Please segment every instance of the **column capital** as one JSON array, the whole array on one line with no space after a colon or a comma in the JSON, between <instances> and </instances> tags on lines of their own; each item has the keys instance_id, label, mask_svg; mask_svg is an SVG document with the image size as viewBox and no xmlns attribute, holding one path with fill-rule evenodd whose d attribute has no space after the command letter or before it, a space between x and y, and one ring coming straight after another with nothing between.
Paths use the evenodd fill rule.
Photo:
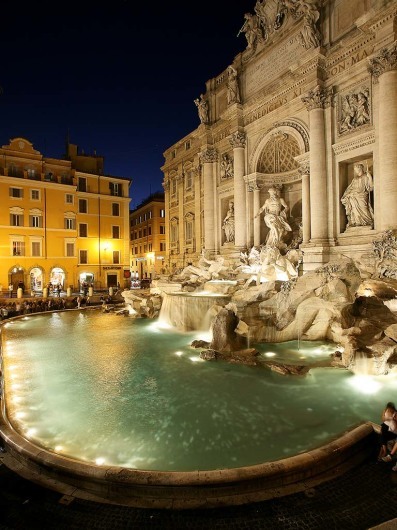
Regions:
<instances>
[{"instance_id":1,"label":"column capital","mask_svg":"<svg viewBox=\"0 0 397 530\"><path fill-rule=\"evenodd\" d=\"M310 174L310 164L309 160L306 160L301 162L298 168L298 172L300 175L302 177L307 175L308 177Z\"/></svg>"},{"instance_id":2,"label":"column capital","mask_svg":"<svg viewBox=\"0 0 397 530\"><path fill-rule=\"evenodd\" d=\"M329 106L331 102L332 88L326 89L317 85L314 89L309 91L308 95L301 98L302 101L305 105L308 111L319 108L323 109Z\"/></svg>"},{"instance_id":3,"label":"column capital","mask_svg":"<svg viewBox=\"0 0 397 530\"><path fill-rule=\"evenodd\" d=\"M246 134L242 132L236 131L237 132L233 133L229 139L231 145L233 149L236 148L245 148L246 144Z\"/></svg>"},{"instance_id":4,"label":"column capital","mask_svg":"<svg viewBox=\"0 0 397 530\"><path fill-rule=\"evenodd\" d=\"M201 161L204 163L210 163L217 162L218 158L218 154L217 150L213 147L209 147L201 152L200 157Z\"/></svg>"},{"instance_id":5,"label":"column capital","mask_svg":"<svg viewBox=\"0 0 397 530\"><path fill-rule=\"evenodd\" d=\"M394 42L390 47L381 49L377 56L369 59L369 63L368 70L371 75L377 80L385 72L393 70L397 70L397 42Z\"/></svg>"}]
</instances>

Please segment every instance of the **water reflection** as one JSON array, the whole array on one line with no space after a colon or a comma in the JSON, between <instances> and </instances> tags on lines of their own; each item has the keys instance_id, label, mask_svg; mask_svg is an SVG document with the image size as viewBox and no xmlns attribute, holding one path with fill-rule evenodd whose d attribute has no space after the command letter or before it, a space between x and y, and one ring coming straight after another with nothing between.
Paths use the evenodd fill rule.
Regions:
<instances>
[{"instance_id":1,"label":"water reflection","mask_svg":"<svg viewBox=\"0 0 397 530\"><path fill-rule=\"evenodd\" d=\"M116 465L133 468L171 471L226 468L256 464L293 455L324 443L360 422L368 420L379 422L380 409L396 393L396 379L386 376L372 378L372 393L365 392L371 387L367 379L356 386L357 376L345 370L329 368L314 368L305 376L283 376L268 369L200 360L198 351L189 346L198 333L175 333L156 330L155 322L145 319L130 319L94 311L87 311L82 314L74 312L38 315L28 320L16 321L5 329L4 355L6 402L8 414L14 426L32 441L56 452L102 465ZM301 344L299 351L296 343L259 345L261 356L282 362L315 365L335 350L335 346L318 343Z\"/></svg>"}]
</instances>

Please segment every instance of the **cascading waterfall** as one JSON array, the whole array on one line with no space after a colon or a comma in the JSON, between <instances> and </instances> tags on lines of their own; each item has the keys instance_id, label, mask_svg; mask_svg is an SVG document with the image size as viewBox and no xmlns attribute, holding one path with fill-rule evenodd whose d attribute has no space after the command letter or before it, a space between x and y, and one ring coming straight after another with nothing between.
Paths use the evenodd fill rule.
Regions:
<instances>
[{"instance_id":1,"label":"cascading waterfall","mask_svg":"<svg viewBox=\"0 0 397 530\"><path fill-rule=\"evenodd\" d=\"M230 300L229 296L202 291L192 293L186 292L164 293L159 318L159 325L175 328L180 331L208 330L210 324L206 318L209 311L214 305L225 306Z\"/></svg>"}]
</instances>

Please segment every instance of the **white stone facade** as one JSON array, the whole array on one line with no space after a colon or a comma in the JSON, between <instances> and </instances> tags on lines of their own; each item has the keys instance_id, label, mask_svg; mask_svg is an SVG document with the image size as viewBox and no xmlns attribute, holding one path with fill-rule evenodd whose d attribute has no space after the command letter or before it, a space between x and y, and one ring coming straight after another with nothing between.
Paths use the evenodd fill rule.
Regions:
<instances>
[{"instance_id":1,"label":"white stone facade","mask_svg":"<svg viewBox=\"0 0 397 530\"><path fill-rule=\"evenodd\" d=\"M219 76L206 82L206 91L201 97L208 103L208 121L198 120L198 128L165 151L164 176L168 263L171 269L197 262L203 249L209 256L220 254L228 261L239 260L240 253L265 243L268 229L260 216L254 217L265 200L272 185L282 186L280 194L289 207L288 222L292 228L287 245L297 241L303 253L303 271L311 270L328 261L333 254L340 253L351 257L364 256L382 231L397 228L397 81L396 1L383 0L326 0L322 1L288 0L257 0L250 18L245 14L247 46ZM340 199L354 177L354 166L359 163L372 175L373 188L368 195L374 225L349 226L345 208ZM222 226L231 201L234 205L234 241L228 241ZM236 71L238 85L231 88L230 73ZM233 165L226 172L225 162Z\"/></svg>"}]
</instances>

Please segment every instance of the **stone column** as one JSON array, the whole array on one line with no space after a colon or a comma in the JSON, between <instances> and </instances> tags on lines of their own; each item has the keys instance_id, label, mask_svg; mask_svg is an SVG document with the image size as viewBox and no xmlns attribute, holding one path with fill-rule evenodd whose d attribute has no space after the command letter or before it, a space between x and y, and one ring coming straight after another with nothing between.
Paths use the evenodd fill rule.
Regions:
<instances>
[{"instance_id":1,"label":"stone column","mask_svg":"<svg viewBox=\"0 0 397 530\"><path fill-rule=\"evenodd\" d=\"M253 204L254 226L254 246L260 246L260 236L261 220L261 216L255 217L261 206L260 201L260 188L256 183L253 189Z\"/></svg>"},{"instance_id":2,"label":"stone column","mask_svg":"<svg viewBox=\"0 0 397 530\"><path fill-rule=\"evenodd\" d=\"M178 226L178 230L179 246L178 244L179 252L179 256L182 260L183 266L184 268L185 246L185 233L184 210L184 194L185 178L183 173L182 174L179 173L176 178L177 180L178 207L178 217L179 221ZM182 173L183 169L182 167Z\"/></svg>"},{"instance_id":3,"label":"stone column","mask_svg":"<svg viewBox=\"0 0 397 530\"><path fill-rule=\"evenodd\" d=\"M165 216L165 225L166 229L165 232L166 252L167 260L168 266L170 262L170 224L169 213L170 207L169 196L169 192L170 184L168 178L166 178L163 183L164 194Z\"/></svg>"},{"instance_id":4,"label":"stone column","mask_svg":"<svg viewBox=\"0 0 397 530\"><path fill-rule=\"evenodd\" d=\"M247 223L246 200L246 185L244 180L245 166L245 156L246 135L240 132L236 132L231 135L230 141L234 154L234 199L235 221L235 247L242 249L246 249L247 245Z\"/></svg>"},{"instance_id":5,"label":"stone column","mask_svg":"<svg viewBox=\"0 0 397 530\"><path fill-rule=\"evenodd\" d=\"M323 89L317 86L314 90L310 91L308 95L302 98L309 112L310 138L310 219L311 243L325 244L328 240L328 206L327 189L326 166L326 153L325 130L324 108L330 103L330 92Z\"/></svg>"},{"instance_id":6,"label":"stone column","mask_svg":"<svg viewBox=\"0 0 397 530\"><path fill-rule=\"evenodd\" d=\"M310 176L309 163L305 163L299 168L302 178L302 233L303 239L302 243L307 244L310 240L311 235L310 204Z\"/></svg>"},{"instance_id":7,"label":"stone column","mask_svg":"<svg viewBox=\"0 0 397 530\"><path fill-rule=\"evenodd\" d=\"M203 164L203 175L204 197L204 229L205 251L215 252L215 232L216 228L215 223L215 198L214 175L213 163L217 161L217 152L215 148L210 147L201 153L201 160Z\"/></svg>"},{"instance_id":8,"label":"stone column","mask_svg":"<svg viewBox=\"0 0 397 530\"><path fill-rule=\"evenodd\" d=\"M380 191L378 195L380 199L380 224L379 228L381 231L397 228L397 106L397 43L395 42L392 46L379 52L379 54L370 60L369 71L374 76L374 82L379 81L379 97L378 101L379 109L378 137L379 153L379 175L374 176L375 186L377 180Z\"/></svg>"}]
</instances>

